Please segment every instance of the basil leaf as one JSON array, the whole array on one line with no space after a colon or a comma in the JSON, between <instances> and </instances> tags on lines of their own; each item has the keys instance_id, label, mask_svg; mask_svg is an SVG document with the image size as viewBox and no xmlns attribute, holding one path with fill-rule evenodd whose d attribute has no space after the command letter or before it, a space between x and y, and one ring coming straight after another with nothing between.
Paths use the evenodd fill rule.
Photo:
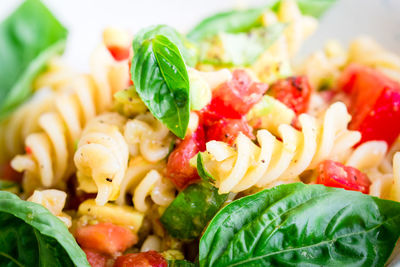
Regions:
<instances>
[{"instance_id":1,"label":"basil leaf","mask_svg":"<svg viewBox=\"0 0 400 267\"><path fill-rule=\"evenodd\" d=\"M48 59L60 53L64 50L67 35L67 31L43 4L38 0L27 0L4 21L0 24L0 119L4 118L8 115L31 95L32 91L31 85L32 81L43 68Z\"/></svg>"},{"instance_id":2,"label":"basil leaf","mask_svg":"<svg viewBox=\"0 0 400 267\"><path fill-rule=\"evenodd\" d=\"M214 183L215 182L215 178L207 171L204 165L202 154L200 151L197 155L197 171L200 177L205 181L210 183Z\"/></svg>"},{"instance_id":3,"label":"basil leaf","mask_svg":"<svg viewBox=\"0 0 400 267\"><path fill-rule=\"evenodd\" d=\"M56 217L41 205L19 199L16 195L0 190L0 266L28 266L32 267L39 266L85 266L90 267L85 254L80 248L62 221Z\"/></svg>"},{"instance_id":4,"label":"basil leaf","mask_svg":"<svg viewBox=\"0 0 400 267\"><path fill-rule=\"evenodd\" d=\"M264 28L257 28L245 33L239 33L235 34L227 33L221 33L211 40L200 45L202 58L202 62L219 65L238 66L248 66L254 63L261 55L265 51L283 34L286 24L281 23L277 23ZM223 53L219 52L218 55L214 55L214 58L209 58L208 50L213 48L216 42L219 44Z\"/></svg>"},{"instance_id":5,"label":"basil leaf","mask_svg":"<svg viewBox=\"0 0 400 267\"><path fill-rule=\"evenodd\" d=\"M189 186L178 194L178 195L174 200L167 208L160 219L161 222L172 237L188 240L193 239L199 236L207 224L220 208L227 199L227 194L221 195L218 194L218 189L205 182L201 182Z\"/></svg>"},{"instance_id":6,"label":"basil leaf","mask_svg":"<svg viewBox=\"0 0 400 267\"><path fill-rule=\"evenodd\" d=\"M208 38L212 37L221 32L234 33L245 32L254 27L262 26L262 22L261 18L264 11L264 9L250 9L248 10L235 10L226 12L218 13L212 16L207 18L202 21L191 30L187 35L188 39L194 42L198 42Z\"/></svg>"},{"instance_id":7,"label":"basil leaf","mask_svg":"<svg viewBox=\"0 0 400 267\"><path fill-rule=\"evenodd\" d=\"M235 201L225 207L213 218L200 241L200 251L199 258L200 266L342 266L383 266L390 255L400 234L400 203L376 198L357 192L334 188L325 187L321 185L306 185L297 182L296 184L282 185Z\"/></svg>"},{"instance_id":8,"label":"basil leaf","mask_svg":"<svg viewBox=\"0 0 400 267\"><path fill-rule=\"evenodd\" d=\"M176 45L163 35L157 35L152 39L144 41L136 53L132 61L132 66L131 73L137 92L142 100L154 116L161 121L176 135L181 138L184 138L188 125L190 112L189 107L189 80L185 64Z\"/></svg>"},{"instance_id":9,"label":"basil leaf","mask_svg":"<svg viewBox=\"0 0 400 267\"><path fill-rule=\"evenodd\" d=\"M193 44L192 44L183 36L173 28L169 26L165 25L154 25L145 28L141 30L136 34L134 39L132 43L133 49L136 53L140 48L144 41L151 39L158 35L162 35L166 37L177 46L180 52L184 59L185 63L189 66L195 66L197 61L197 51Z\"/></svg>"},{"instance_id":10,"label":"basil leaf","mask_svg":"<svg viewBox=\"0 0 400 267\"><path fill-rule=\"evenodd\" d=\"M197 266L193 263L185 260L171 260L169 261L168 262L168 267L194 267Z\"/></svg>"},{"instance_id":11,"label":"basil leaf","mask_svg":"<svg viewBox=\"0 0 400 267\"><path fill-rule=\"evenodd\" d=\"M6 191L14 193L19 193L20 191L20 185L17 183L11 181L3 180L0 179L0 190Z\"/></svg>"},{"instance_id":12,"label":"basil leaf","mask_svg":"<svg viewBox=\"0 0 400 267\"><path fill-rule=\"evenodd\" d=\"M337 0L297 0L299 7L299 8L304 15L308 15L313 16L318 18L322 16L336 1Z\"/></svg>"}]
</instances>

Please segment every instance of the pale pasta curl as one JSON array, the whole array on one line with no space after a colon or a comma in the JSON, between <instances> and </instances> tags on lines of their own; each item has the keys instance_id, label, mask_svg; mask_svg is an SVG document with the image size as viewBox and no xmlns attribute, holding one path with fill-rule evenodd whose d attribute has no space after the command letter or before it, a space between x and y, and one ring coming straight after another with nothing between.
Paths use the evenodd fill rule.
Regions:
<instances>
[{"instance_id":1,"label":"pale pasta curl","mask_svg":"<svg viewBox=\"0 0 400 267\"><path fill-rule=\"evenodd\" d=\"M267 130L258 130L257 137L259 146L253 143L249 138L242 134L237 137L235 149L222 142L212 141L207 143L207 152L204 159L205 165L212 175L216 178L220 193L237 192L243 191L253 186L262 187L275 181L295 178L305 170L314 168L317 164L326 159L334 159L340 157L361 139L360 132L347 130L347 125L351 118L342 102L337 102L328 108L323 119L320 123L314 118L306 114L299 115L299 120L302 127L301 132L284 123L278 127L279 136L282 140L281 142Z\"/></svg>"},{"instance_id":2,"label":"pale pasta curl","mask_svg":"<svg viewBox=\"0 0 400 267\"><path fill-rule=\"evenodd\" d=\"M141 155L147 160L151 162L156 162L166 157L169 152L172 137L167 127L151 115L151 113L147 113L145 114L140 114L133 119L128 121L125 126L124 135L129 145L131 155L134 156Z\"/></svg>"},{"instance_id":3,"label":"pale pasta curl","mask_svg":"<svg viewBox=\"0 0 400 267\"><path fill-rule=\"evenodd\" d=\"M149 207L147 203L147 197L150 197L153 203L164 208L172 202L175 197L175 188L172 183L161 175L161 171L165 168L165 162L152 163L147 161L141 157L136 157L130 160L128 169L120 188L120 195L116 202L120 205L126 204L126 197L129 192L132 196L132 201L136 209L142 212L146 212Z\"/></svg>"},{"instance_id":4,"label":"pale pasta curl","mask_svg":"<svg viewBox=\"0 0 400 267\"><path fill-rule=\"evenodd\" d=\"M81 138L78 144L78 148L73 159L78 170L77 176L80 183L80 188L85 191L90 192L97 191L96 204L103 205L110 200L114 200L118 197L120 185L124 177L128 162L129 155L128 146L120 130L126 120L116 113L107 113L97 117L89 123L85 128ZM92 182L94 180L95 189Z\"/></svg>"}]
</instances>

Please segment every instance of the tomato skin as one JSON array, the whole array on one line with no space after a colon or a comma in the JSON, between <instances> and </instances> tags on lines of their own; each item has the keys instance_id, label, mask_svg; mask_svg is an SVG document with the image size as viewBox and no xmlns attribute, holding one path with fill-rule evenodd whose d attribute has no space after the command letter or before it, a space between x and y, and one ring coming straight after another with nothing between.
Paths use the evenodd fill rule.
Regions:
<instances>
[{"instance_id":1,"label":"tomato skin","mask_svg":"<svg viewBox=\"0 0 400 267\"><path fill-rule=\"evenodd\" d=\"M330 160L326 160L319 165L318 172L317 184L322 184L329 187L333 187L342 188L347 190L358 191L368 195L371 183L367 175L363 173L354 167L346 166L340 163Z\"/></svg>"},{"instance_id":2,"label":"tomato skin","mask_svg":"<svg viewBox=\"0 0 400 267\"><path fill-rule=\"evenodd\" d=\"M108 49L110 53L116 61L120 61L128 59L130 55L130 47L112 46L108 46L107 49Z\"/></svg>"},{"instance_id":3,"label":"tomato skin","mask_svg":"<svg viewBox=\"0 0 400 267\"><path fill-rule=\"evenodd\" d=\"M128 248L137 243L138 237L130 230L124 227L115 225L107 222L108 223L100 223L95 225L91 225L83 226L78 228L75 234L75 238L82 248L88 249L92 249L98 252L110 255L115 255L116 253L125 251Z\"/></svg>"},{"instance_id":4,"label":"tomato skin","mask_svg":"<svg viewBox=\"0 0 400 267\"><path fill-rule=\"evenodd\" d=\"M95 251L96 250L88 249L83 249L83 250L85 253L88 261L91 267L106 267L108 258L107 256Z\"/></svg>"},{"instance_id":5,"label":"tomato skin","mask_svg":"<svg viewBox=\"0 0 400 267\"><path fill-rule=\"evenodd\" d=\"M298 76L296 77L291 77L284 79L279 80L272 84L270 89L269 94L286 105L286 106L290 108L298 115L307 111L309 106L312 89L306 76Z\"/></svg>"},{"instance_id":6,"label":"tomato skin","mask_svg":"<svg viewBox=\"0 0 400 267\"><path fill-rule=\"evenodd\" d=\"M221 119L212 123L206 127L206 142L213 140L225 142L229 144L229 145L233 145L240 131L251 139L255 138L252 132L251 128L244 117L241 119Z\"/></svg>"},{"instance_id":7,"label":"tomato skin","mask_svg":"<svg viewBox=\"0 0 400 267\"><path fill-rule=\"evenodd\" d=\"M20 173L14 170L11 166L10 162L7 162L0 165L0 175L1 175L0 179L10 181L19 183L21 182L23 177L23 173Z\"/></svg>"},{"instance_id":8,"label":"tomato skin","mask_svg":"<svg viewBox=\"0 0 400 267\"><path fill-rule=\"evenodd\" d=\"M394 122L400 121L400 84L394 81L373 69L359 65L353 64L344 71L339 81L339 88L350 96L349 112L352 116L352 120L349 126L350 129L360 131L362 135L361 143L371 140L383 140L387 142L390 147L400 133L400 124Z\"/></svg>"},{"instance_id":9,"label":"tomato skin","mask_svg":"<svg viewBox=\"0 0 400 267\"><path fill-rule=\"evenodd\" d=\"M162 257L162 255L155 251L146 251L148 252L132 253L121 256L117 258L114 264L114 267L167 267L168 265L167 261Z\"/></svg>"},{"instance_id":10,"label":"tomato skin","mask_svg":"<svg viewBox=\"0 0 400 267\"><path fill-rule=\"evenodd\" d=\"M192 167L189 162L191 158L195 156L199 152L205 150L205 143L204 130L201 124L196 131L192 135L184 137L186 138L180 142L168 158L167 165L167 177L175 184L178 189L184 189L188 185L200 179L196 168Z\"/></svg>"},{"instance_id":11,"label":"tomato skin","mask_svg":"<svg viewBox=\"0 0 400 267\"><path fill-rule=\"evenodd\" d=\"M248 113L252 106L261 100L262 96L268 89L268 85L263 83L253 82L250 76L243 70L238 69L233 72L233 76L231 80L220 85L218 88L214 89L212 99L210 103L203 111L205 123L209 123L219 119L226 118L239 119L244 115Z\"/></svg>"}]
</instances>

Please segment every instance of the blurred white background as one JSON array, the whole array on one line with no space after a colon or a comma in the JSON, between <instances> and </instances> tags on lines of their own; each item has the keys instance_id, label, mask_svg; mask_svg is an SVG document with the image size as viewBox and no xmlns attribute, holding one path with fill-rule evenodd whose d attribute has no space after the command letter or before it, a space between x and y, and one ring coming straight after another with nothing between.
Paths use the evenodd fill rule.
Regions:
<instances>
[{"instance_id":1,"label":"blurred white background","mask_svg":"<svg viewBox=\"0 0 400 267\"><path fill-rule=\"evenodd\" d=\"M126 29L133 33L145 26L162 23L171 25L181 31L187 31L202 18L215 12L238 7L244 7L262 5L266 0L144 0L46 0L42 1L53 11L69 30L69 40L65 58L69 64L81 70L87 70L89 55L100 39L102 30L107 26L114 26ZM387 48L400 54L400 0L339 0L333 8L326 13L317 32L304 46L301 55L303 56L322 46L325 41L333 38L338 39L346 43L357 35L366 34L371 35ZM0 0L0 20L4 19L22 0Z\"/></svg>"}]
</instances>

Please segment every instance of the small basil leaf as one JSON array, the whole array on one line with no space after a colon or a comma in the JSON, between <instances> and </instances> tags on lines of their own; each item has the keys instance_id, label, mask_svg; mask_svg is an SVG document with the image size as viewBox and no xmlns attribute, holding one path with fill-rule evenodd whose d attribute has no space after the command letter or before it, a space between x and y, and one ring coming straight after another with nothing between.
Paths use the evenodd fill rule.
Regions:
<instances>
[{"instance_id":1,"label":"small basil leaf","mask_svg":"<svg viewBox=\"0 0 400 267\"><path fill-rule=\"evenodd\" d=\"M85 254L78 245L73 237L68 230L63 222L52 214L45 208L38 204L22 200L12 193L0 191L0 266L29 266L33 267L40 266L85 266L90 267Z\"/></svg>"},{"instance_id":2,"label":"small basil leaf","mask_svg":"<svg viewBox=\"0 0 400 267\"><path fill-rule=\"evenodd\" d=\"M3 180L0 179L0 190L6 191L14 193L19 193L20 191L20 185L17 183L11 181Z\"/></svg>"},{"instance_id":3,"label":"small basil leaf","mask_svg":"<svg viewBox=\"0 0 400 267\"><path fill-rule=\"evenodd\" d=\"M132 66L131 73L137 92L142 100L154 116L161 121L176 135L181 138L184 138L188 125L190 112L189 107L189 80L185 64L176 45L166 37L161 35L157 35L152 39L144 41L136 53L132 61Z\"/></svg>"},{"instance_id":4,"label":"small basil leaf","mask_svg":"<svg viewBox=\"0 0 400 267\"><path fill-rule=\"evenodd\" d=\"M43 68L48 59L60 53L64 50L67 35L67 31L43 4L38 0L27 0L4 21L0 24L0 119L4 118L8 115L31 95L32 91L31 85L32 81Z\"/></svg>"},{"instance_id":5,"label":"small basil leaf","mask_svg":"<svg viewBox=\"0 0 400 267\"><path fill-rule=\"evenodd\" d=\"M308 15L313 16L318 18L322 16L337 0L297 0L297 1L299 8L304 15Z\"/></svg>"},{"instance_id":6,"label":"small basil leaf","mask_svg":"<svg viewBox=\"0 0 400 267\"><path fill-rule=\"evenodd\" d=\"M216 14L203 20L190 31L187 36L190 40L194 42L198 42L208 38L212 37L221 32L232 33L236 33L245 32L254 27L262 26L262 21L261 17L265 9L250 9L248 10L237 10L219 13Z\"/></svg>"},{"instance_id":7,"label":"small basil leaf","mask_svg":"<svg viewBox=\"0 0 400 267\"><path fill-rule=\"evenodd\" d=\"M227 199L227 194L221 195L218 194L218 189L205 182L201 182L189 186L178 194L178 195L171 204L167 207L160 220L170 235L176 238L188 240L193 239L199 236L207 224L220 208Z\"/></svg>"},{"instance_id":8,"label":"small basil leaf","mask_svg":"<svg viewBox=\"0 0 400 267\"><path fill-rule=\"evenodd\" d=\"M211 221L200 241L199 263L201 267L210 266L383 266L391 254L400 234L400 203L376 198L357 192L334 188L325 187L321 185L306 185L299 183L285 185L281 185L235 201L223 208Z\"/></svg>"},{"instance_id":9,"label":"small basil leaf","mask_svg":"<svg viewBox=\"0 0 400 267\"><path fill-rule=\"evenodd\" d=\"M248 66L252 64L283 34L286 24L280 23L276 23L272 25L264 28L255 28L246 33L239 33L235 34L227 33L221 33L211 40L209 45L203 43L200 47L206 49L200 49L202 57L202 61L206 63L220 65L243 66ZM212 48L215 43L219 44L223 53L220 53L212 58L207 57L208 53L207 48Z\"/></svg>"},{"instance_id":10,"label":"small basil leaf","mask_svg":"<svg viewBox=\"0 0 400 267\"><path fill-rule=\"evenodd\" d=\"M171 260L169 261L168 262L168 267L194 267L197 266L193 263L185 260Z\"/></svg>"},{"instance_id":11,"label":"small basil leaf","mask_svg":"<svg viewBox=\"0 0 400 267\"><path fill-rule=\"evenodd\" d=\"M156 35L162 35L166 37L177 46L184 59L185 63L189 66L195 66L197 59L197 51L193 44L192 44L183 36L173 28L169 26L165 25L154 25L145 28L139 31L135 36L132 43L133 49L135 53L138 51L145 40L153 39Z\"/></svg>"},{"instance_id":12,"label":"small basil leaf","mask_svg":"<svg viewBox=\"0 0 400 267\"><path fill-rule=\"evenodd\" d=\"M207 171L204 165L202 154L201 152L197 154L197 171L200 177L207 182L212 183L216 182L215 181L215 178Z\"/></svg>"}]
</instances>

